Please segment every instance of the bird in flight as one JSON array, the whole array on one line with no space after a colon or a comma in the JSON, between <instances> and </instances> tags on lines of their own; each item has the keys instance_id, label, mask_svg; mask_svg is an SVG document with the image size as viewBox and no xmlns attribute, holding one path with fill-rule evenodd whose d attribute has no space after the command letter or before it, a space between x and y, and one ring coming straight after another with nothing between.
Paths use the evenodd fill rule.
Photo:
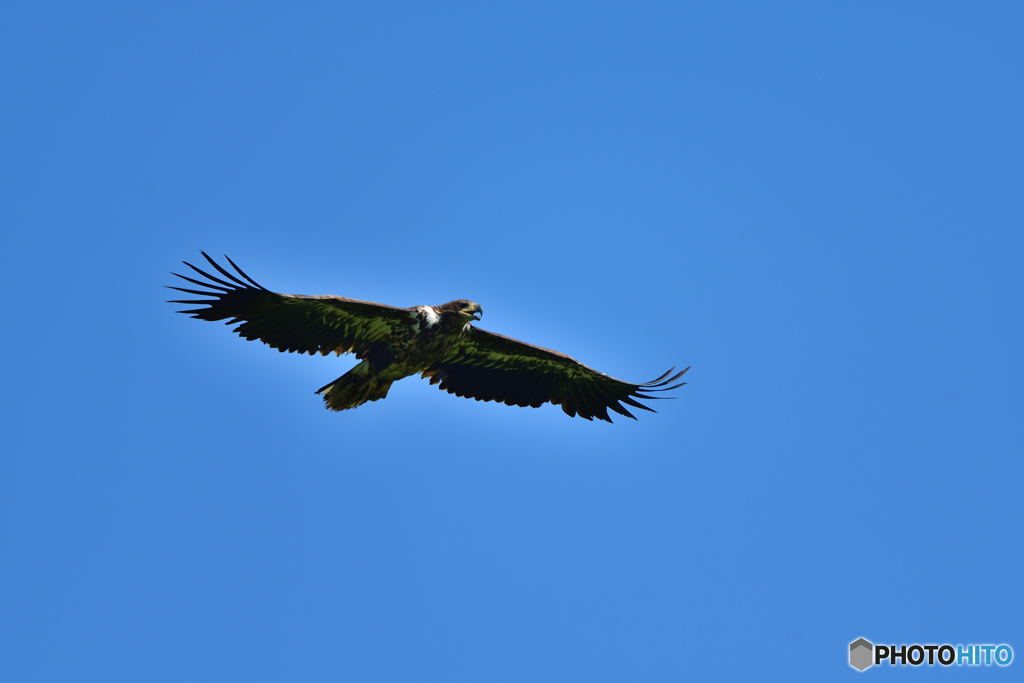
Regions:
<instances>
[{"instance_id":1,"label":"bird in flight","mask_svg":"<svg viewBox=\"0 0 1024 683\"><path fill-rule=\"evenodd\" d=\"M654 394L675 389L686 383L677 381L689 368L673 374L674 367L650 382L636 384L619 380L584 365L567 355L476 327L471 323L480 320L484 308L474 301L459 299L435 306L425 305L404 308L338 296L282 294L265 289L225 256L235 274L200 252L218 276L187 262L182 262L202 279L171 273L201 289L169 286L175 290L206 298L175 300L170 302L203 306L179 311L201 320L226 322L244 339L259 340L280 351L327 355L352 353L361 361L345 374L317 390L330 410L345 410L386 397L392 382L417 373L450 394L482 401L496 401L507 405L538 407L545 403L559 404L566 415L611 422L608 410L635 419L626 406L656 412L638 400L666 398Z\"/></svg>"}]
</instances>

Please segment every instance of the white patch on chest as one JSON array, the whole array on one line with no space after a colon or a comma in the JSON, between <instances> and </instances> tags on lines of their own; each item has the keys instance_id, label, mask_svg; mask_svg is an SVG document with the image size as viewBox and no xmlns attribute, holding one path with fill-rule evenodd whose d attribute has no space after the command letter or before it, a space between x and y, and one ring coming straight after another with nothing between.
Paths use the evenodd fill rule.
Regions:
<instances>
[{"instance_id":1,"label":"white patch on chest","mask_svg":"<svg viewBox=\"0 0 1024 683\"><path fill-rule=\"evenodd\" d=\"M427 326L431 327L439 323L440 319L440 315L430 306L419 306L417 309L425 321Z\"/></svg>"}]
</instances>

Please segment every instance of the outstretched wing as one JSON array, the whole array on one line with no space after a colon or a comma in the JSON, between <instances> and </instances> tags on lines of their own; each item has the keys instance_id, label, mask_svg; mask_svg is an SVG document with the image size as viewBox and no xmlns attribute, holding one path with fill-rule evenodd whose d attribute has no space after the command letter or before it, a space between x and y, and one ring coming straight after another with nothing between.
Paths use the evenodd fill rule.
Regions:
<instances>
[{"instance_id":1,"label":"outstretched wing","mask_svg":"<svg viewBox=\"0 0 1024 683\"><path fill-rule=\"evenodd\" d=\"M636 419L622 404L655 412L637 400L666 398L650 394L677 388L686 383L671 384L684 374L689 368L670 376L674 368L652 381L640 384L629 383L608 376L584 365L567 355L474 327L469 327L445 358L421 374L444 390L459 396L485 401L496 401L511 405L538 407L546 402L560 405L566 414L590 420L595 417L610 422L608 409L630 418Z\"/></svg>"},{"instance_id":2,"label":"outstretched wing","mask_svg":"<svg viewBox=\"0 0 1024 683\"><path fill-rule=\"evenodd\" d=\"M180 311L195 318L211 321L223 321L229 325L241 323L233 330L245 339L261 341L281 351L320 354L352 352L361 357L370 352L374 345L387 340L399 327L408 323L411 310L336 296L310 296L283 294L269 291L253 280L229 258L224 256L237 273L232 273L201 251L203 256L221 277L213 275L187 262L182 262L205 280L172 273L181 279L204 288L200 290L176 287L170 289L209 298L199 299L171 300L175 303L200 304L204 306Z\"/></svg>"}]
</instances>

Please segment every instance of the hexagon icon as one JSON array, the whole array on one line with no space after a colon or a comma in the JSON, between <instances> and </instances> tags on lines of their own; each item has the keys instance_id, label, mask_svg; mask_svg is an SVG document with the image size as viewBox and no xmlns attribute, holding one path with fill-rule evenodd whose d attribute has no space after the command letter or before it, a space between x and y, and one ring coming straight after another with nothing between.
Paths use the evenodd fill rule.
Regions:
<instances>
[{"instance_id":1,"label":"hexagon icon","mask_svg":"<svg viewBox=\"0 0 1024 683\"><path fill-rule=\"evenodd\" d=\"M849 644L849 665L859 671L863 671L873 665L873 655L874 645L869 641L862 637L854 641Z\"/></svg>"}]
</instances>

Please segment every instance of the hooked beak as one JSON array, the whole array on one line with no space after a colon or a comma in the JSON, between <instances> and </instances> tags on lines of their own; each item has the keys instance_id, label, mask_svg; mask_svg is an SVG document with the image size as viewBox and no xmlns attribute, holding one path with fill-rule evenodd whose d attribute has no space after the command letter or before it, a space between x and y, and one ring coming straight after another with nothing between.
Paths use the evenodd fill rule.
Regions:
<instances>
[{"instance_id":1,"label":"hooked beak","mask_svg":"<svg viewBox=\"0 0 1024 683\"><path fill-rule=\"evenodd\" d=\"M477 304L475 309L472 314L472 319L478 321L482 318L483 312L483 307Z\"/></svg>"}]
</instances>

